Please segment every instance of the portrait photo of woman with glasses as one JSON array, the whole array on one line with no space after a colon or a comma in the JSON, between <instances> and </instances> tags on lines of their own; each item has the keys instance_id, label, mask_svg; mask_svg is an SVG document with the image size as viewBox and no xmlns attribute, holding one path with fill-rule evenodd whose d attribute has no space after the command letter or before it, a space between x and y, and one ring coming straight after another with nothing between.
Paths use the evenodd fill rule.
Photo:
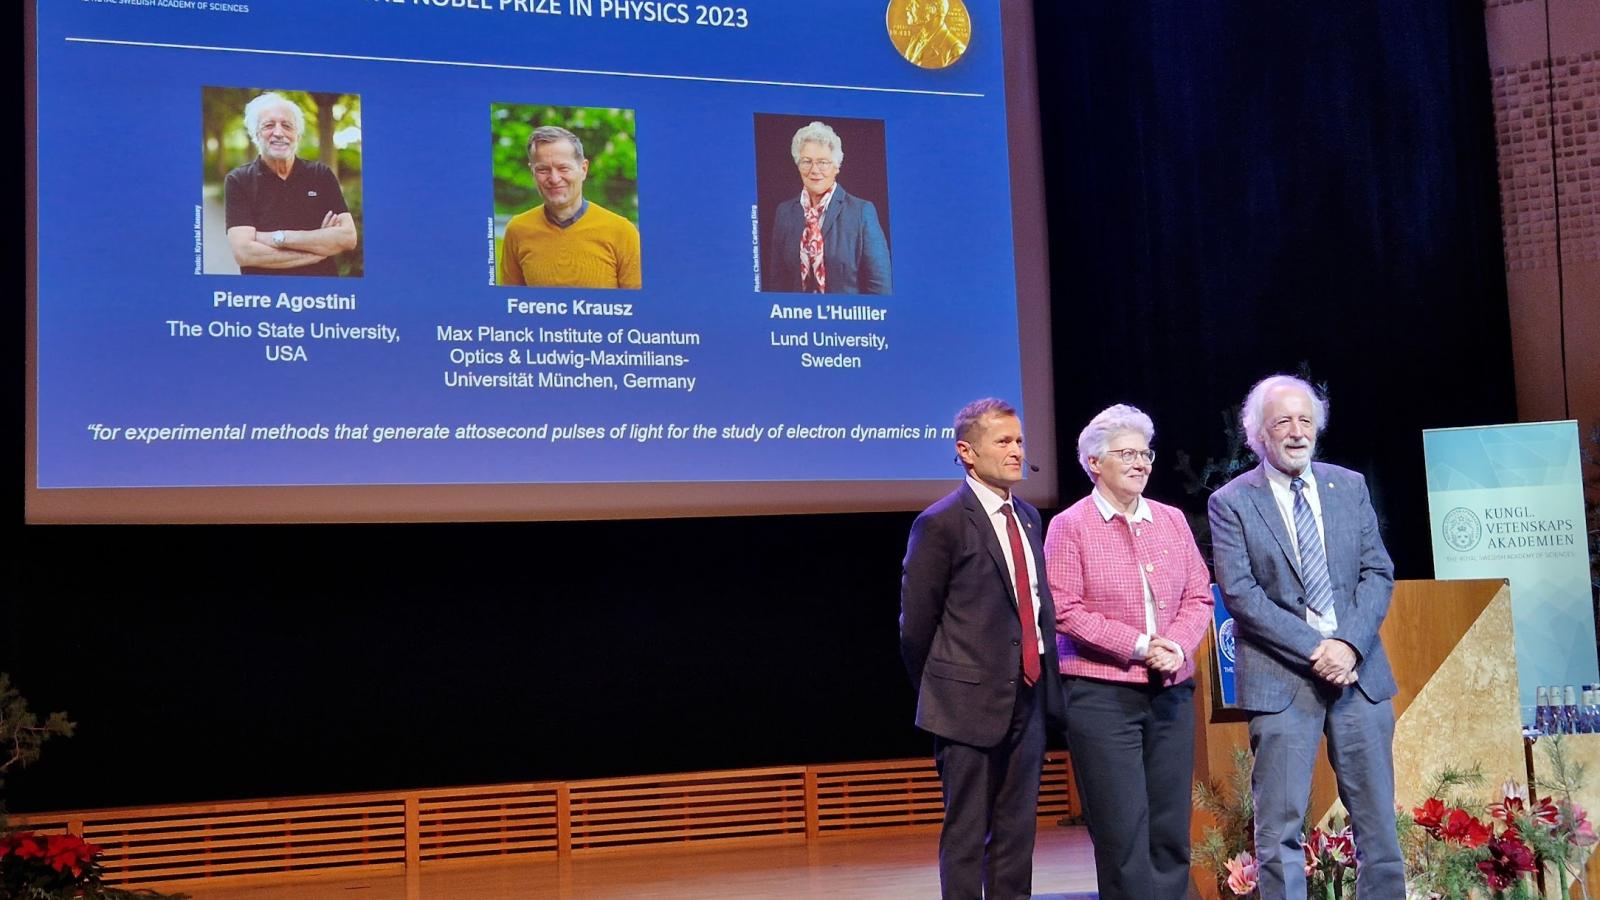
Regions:
<instances>
[{"instance_id":1,"label":"portrait photo of woman with glasses","mask_svg":"<svg viewBox=\"0 0 1600 900\"><path fill-rule=\"evenodd\" d=\"M882 170L882 123L874 120L835 121L839 128L815 119L792 131L787 148L793 163L785 198L775 206L759 263L761 290L780 292L883 295L892 293L889 243L878 204L870 197L886 193ZM846 190L840 179L845 166L845 142L839 131L849 129L868 132L876 139L876 153L863 153L864 164L850 168L852 178L859 171L870 186L859 194ZM758 141L762 131L772 132L775 122L762 123L758 115ZM794 191L793 176L797 174L801 189Z\"/></svg>"}]
</instances>

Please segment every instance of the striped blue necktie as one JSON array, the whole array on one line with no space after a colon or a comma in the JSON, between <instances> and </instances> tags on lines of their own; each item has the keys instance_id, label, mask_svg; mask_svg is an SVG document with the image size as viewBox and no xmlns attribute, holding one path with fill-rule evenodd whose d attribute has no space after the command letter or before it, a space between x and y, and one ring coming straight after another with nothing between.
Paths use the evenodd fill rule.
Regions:
<instances>
[{"instance_id":1,"label":"striped blue necktie","mask_svg":"<svg viewBox=\"0 0 1600 900\"><path fill-rule=\"evenodd\" d=\"M1332 593L1327 561L1323 546L1310 505L1304 494L1305 482L1299 477L1293 477L1290 484L1295 497L1293 509L1302 580L1306 589L1308 606L1319 615L1326 615L1332 607Z\"/></svg>"}]
</instances>

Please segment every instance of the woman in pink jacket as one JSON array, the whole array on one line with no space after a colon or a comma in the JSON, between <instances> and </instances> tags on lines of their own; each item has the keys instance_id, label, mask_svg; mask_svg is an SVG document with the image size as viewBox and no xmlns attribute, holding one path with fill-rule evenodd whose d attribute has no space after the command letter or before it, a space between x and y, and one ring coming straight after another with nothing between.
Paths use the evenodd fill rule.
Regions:
<instances>
[{"instance_id":1,"label":"woman in pink jacket","mask_svg":"<svg viewBox=\"0 0 1600 900\"><path fill-rule=\"evenodd\" d=\"M1094 485L1090 494L1052 519L1045 543L1046 569L1055 604L1061 673L1064 677L1071 758L1094 847L1101 900L1179 900L1186 896L1189 877L1189 823L1194 734L1193 677L1197 647L1210 626L1213 605L1209 573L1182 512L1143 497L1154 459L1152 419L1136 408L1119 403L1097 414L1078 439L1078 459Z\"/></svg>"}]
</instances>

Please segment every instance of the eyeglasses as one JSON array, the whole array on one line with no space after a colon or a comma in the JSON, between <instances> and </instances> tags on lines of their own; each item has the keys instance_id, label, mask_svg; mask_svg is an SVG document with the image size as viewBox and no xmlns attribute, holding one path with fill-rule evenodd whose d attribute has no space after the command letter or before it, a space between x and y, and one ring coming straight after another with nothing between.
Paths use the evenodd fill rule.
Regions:
<instances>
[{"instance_id":1,"label":"eyeglasses","mask_svg":"<svg viewBox=\"0 0 1600 900\"><path fill-rule=\"evenodd\" d=\"M1157 453L1152 449L1141 450L1129 448L1117 450L1107 450L1102 456L1113 457L1119 460L1125 465L1131 465L1140 460L1148 464L1153 464Z\"/></svg>"},{"instance_id":2,"label":"eyeglasses","mask_svg":"<svg viewBox=\"0 0 1600 900\"><path fill-rule=\"evenodd\" d=\"M798 167L802 170L816 170L825 171L834 167L834 162L830 159L820 159L800 158L797 162Z\"/></svg>"}]
</instances>

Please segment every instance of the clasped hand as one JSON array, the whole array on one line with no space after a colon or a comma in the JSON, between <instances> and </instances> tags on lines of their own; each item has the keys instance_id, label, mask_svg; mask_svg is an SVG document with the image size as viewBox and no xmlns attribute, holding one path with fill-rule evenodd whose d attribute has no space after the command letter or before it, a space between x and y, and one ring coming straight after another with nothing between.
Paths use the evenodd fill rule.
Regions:
<instances>
[{"instance_id":1,"label":"clasped hand","mask_svg":"<svg viewBox=\"0 0 1600 900\"><path fill-rule=\"evenodd\" d=\"M1163 675L1176 674L1183 666L1183 652L1176 642L1159 636L1151 636L1143 662L1147 668Z\"/></svg>"},{"instance_id":2,"label":"clasped hand","mask_svg":"<svg viewBox=\"0 0 1600 900\"><path fill-rule=\"evenodd\" d=\"M1333 685L1346 686L1355 683L1358 679L1356 668L1358 661L1357 654L1351 646L1343 641L1333 638L1326 638L1318 645L1309 658L1314 674Z\"/></svg>"}]
</instances>

